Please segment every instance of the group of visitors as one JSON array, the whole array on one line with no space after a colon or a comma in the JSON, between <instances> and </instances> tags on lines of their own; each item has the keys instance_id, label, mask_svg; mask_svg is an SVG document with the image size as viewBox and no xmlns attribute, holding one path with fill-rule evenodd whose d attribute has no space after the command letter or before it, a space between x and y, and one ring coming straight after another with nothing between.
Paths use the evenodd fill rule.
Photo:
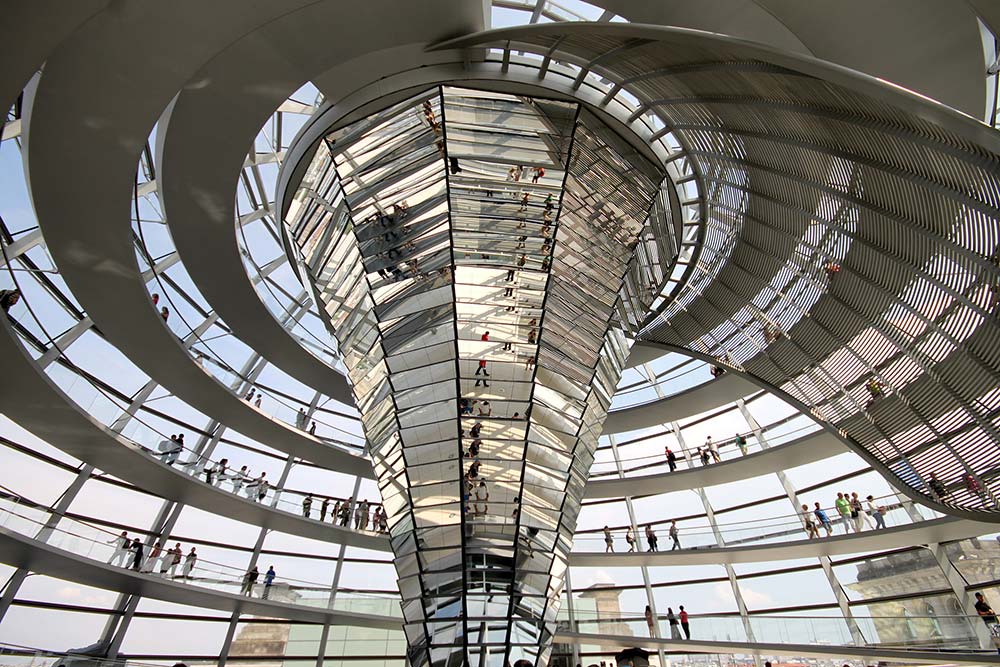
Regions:
<instances>
[{"instance_id":1,"label":"group of visitors","mask_svg":"<svg viewBox=\"0 0 1000 667\"><path fill-rule=\"evenodd\" d=\"M156 574L168 578L190 579L198 558L195 547L191 547L190 551L185 555L179 542L169 549L164 542L157 540L147 549L139 537L130 538L126 530L106 543L113 545L114 549L108 564L124 567L145 573ZM180 576L176 573L180 566Z\"/></svg>"},{"instance_id":2,"label":"group of visitors","mask_svg":"<svg viewBox=\"0 0 1000 667\"><path fill-rule=\"evenodd\" d=\"M245 574L242 580L241 595L252 596L253 589L259 578L259 570L255 564ZM273 565L268 568L264 576L263 586L261 596L262 599L269 599L271 588L276 577L276 572Z\"/></svg>"},{"instance_id":3,"label":"group of visitors","mask_svg":"<svg viewBox=\"0 0 1000 667\"><path fill-rule=\"evenodd\" d=\"M341 500L323 496L319 509L319 521L324 522L329 512L333 524L345 527L352 527L357 530L370 530L382 533L388 532L387 518L381 505L372 506L367 500L361 501L355 508L350 500ZM254 477L246 465L241 466L238 470L230 466L228 458L222 458L215 462L209 462L201 471L207 484L221 488L224 482L228 481L234 494L244 493L247 499L257 502L264 502L272 487L265 471ZM184 434L176 434L161 442L158 448L161 462L173 466L184 449ZM307 494L302 503L303 516L311 519L311 511L314 500L313 494ZM197 459L181 465L188 466L196 465ZM334 501L332 512L329 504Z\"/></svg>"},{"instance_id":4,"label":"group of visitors","mask_svg":"<svg viewBox=\"0 0 1000 667\"><path fill-rule=\"evenodd\" d=\"M185 555L179 542L172 548L166 547L165 541L156 540L148 549L138 537L130 538L126 530L106 543L113 545L114 551L107 564L118 566L148 574L153 574L172 579L191 580L193 571L198 561L198 557L195 546ZM250 596L259 576L258 568L254 566L243 576L241 594ZM267 599L276 574L272 565L265 574L263 587L262 598Z\"/></svg>"},{"instance_id":5,"label":"group of visitors","mask_svg":"<svg viewBox=\"0 0 1000 667\"><path fill-rule=\"evenodd\" d=\"M304 408L300 408L296 416L296 421L295 425L299 430L306 431L311 435L315 435L317 425L314 420L310 421ZM257 390L257 388L252 386L248 392L242 397L246 402L251 403L257 408L261 409L262 400L264 396L263 392Z\"/></svg>"},{"instance_id":6,"label":"group of visitors","mask_svg":"<svg viewBox=\"0 0 1000 667\"><path fill-rule=\"evenodd\" d=\"M713 441L712 437L708 436L704 445L696 448L694 458L700 462L703 467L714 463L719 463L722 461L719 449L719 445ZM667 444L664 449L664 455L670 471L674 472L677 468L678 455ZM744 435L737 432L732 442L736 445L743 456L748 455L748 438Z\"/></svg>"},{"instance_id":7,"label":"group of visitors","mask_svg":"<svg viewBox=\"0 0 1000 667\"><path fill-rule=\"evenodd\" d=\"M644 534L648 547L648 552L658 552L658 537L651 524L646 524L644 528ZM671 551L682 548L679 538L680 530L677 524L676 520L672 520L668 528L668 535L671 541ZM624 538L628 546L628 554L641 549L641 545L636 538L631 527L627 527ZM614 536L609 526L603 528L605 547L605 553L614 553Z\"/></svg>"},{"instance_id":8,"label":"group of visitors","mask_svg":"<svg viewBox=\"0 0 1000 667\"><path fill-rule=\"evenodd\" d=\"M351 499L338 500L325 496L320 503L318 521L324 522L329 512L333 524L347 528L352 527L356 530L370 530L375 532L384 533L388 532L387 516L382 505L375 505L373 510L372 505L366 498L353 507ZM315 501L313 494L309 494L302 500L302 513L305 518L311 518L312 507ZM335 501L331 512L330 504L331 500Z\"/></svg>"},{"instance_id":9,"label":"group of visitors","mask_svg":"<svg viewBox=\"0 0 1000 667\"><path fill-rule=\"evenodd\" d=\"M844 534L858 533L867 528L886 529L885 518L887 511L872 495L868 495L863 502L856 492L846 493L838 492L834 505L835 519L844 529ZM812 510L807 504L802 504L802 519L809 539L819 538L821 527L828 538L834 534L834 526L827 511L821 507L820 502L815 502Z\"/></svg>"},{"instance_id":10,"label":"group of visitors","mask_svg":"<svg viewBox=\"0 0 1000 667\"><path fill-rule=\"evenodd\" d=\"M670 639L678 640L682 639L681 633L683 630L684 639L691 640L690 621L688 613L682 604L679 608L679 613L675 614L672 607L668 607L666 617L670 631ZM653 614L651 607L647 604L644 615L651 638L656 636L656 619Z\"/></svg>"}]
</instances>

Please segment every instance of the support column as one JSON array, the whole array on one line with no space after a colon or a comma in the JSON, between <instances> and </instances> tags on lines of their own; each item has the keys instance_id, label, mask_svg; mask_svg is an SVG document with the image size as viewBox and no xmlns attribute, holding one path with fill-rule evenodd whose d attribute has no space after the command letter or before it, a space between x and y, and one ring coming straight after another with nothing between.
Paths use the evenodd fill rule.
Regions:
<instances>
[{"instance_id":1,"label":"support column","mask_svg":"<svg viewBox=\"0 0 1000 667\"><path fill-rule=\"evenodd\" d=\"M231 616L225 639L220 650L218 667L225 667L231 646L239 620L240 613L237 609ZM281 490L286 483L291 469L294 463L294 456L288 455L282 472L275 487L275 492L270 507L276 507L280 496ZM261 527L247 566L248 571L257 564L262 550L263 544L269 529Z\"/></svg>"},{"instance_id":2,"label":"support column","mask_svg":"<svg viewBox=\"0 0 1000 667\"><path fill-rule=\"evenodd\" d=\"M654 638L661 638L659 622L659 616L652 589L647 566L643 564L640 568L647 597L647 601L650 607L654 620L653 634ZM625 496L625 502L633 534L637 545L641 544L639 537L640 533L636 519L631 496ZM608 436L619 478L624 478L623 468L618 450L616 437L612 434ZM664 666L666 658L662 644L657 646L657 652L660 664Z\"/></svg>"},{"instance_id":3,"label":"support column","mask_svg":"<svg viewBox=\"0 0 1000 667\"><path fill-rule=\"evenodd\" d=\"M744 629L745 634L748 642L752 643L756 642L755 634L749 618L749 613L738 582L735 571L731 564L725 562L724 567L735 599ZM714 509L704 488L699 486L695 489L700 499L707 518L710 524L717 545L721 548L726 546L724 535L717 525ZM683 435L680 426L677 422L672 422L670 425L686 457L690 457L690 452ZM756 666L761 667L760 653L755 652L753 655Z\"/></svg>"},{"instance_id":4,"label":"support column","mask_svg":"<svg viewBox=\"0 0 1000 667\"><path fill-rule=\"evenodd\" d=\"M834 595L840 610L845 619L854 644L862 647L866 642L853 614L849 601L832 567L832 563L830 557L820 555L818 559ZM758 422L748 410L743 400L739 399L735 403L763 449L768 449L769 445ZM798 498L797 491L783 470L777 470L776 474L796 514L800 514L802 504Z\"/></svg>"}]
</instances>

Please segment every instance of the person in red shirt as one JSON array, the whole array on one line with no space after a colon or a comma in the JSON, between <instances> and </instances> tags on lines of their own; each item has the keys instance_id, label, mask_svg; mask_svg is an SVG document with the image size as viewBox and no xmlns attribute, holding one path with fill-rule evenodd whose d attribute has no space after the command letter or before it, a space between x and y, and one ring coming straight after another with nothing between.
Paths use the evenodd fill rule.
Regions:
<instances>
[{"instance_id":1,"label":"person in red shirt","mask_svg":"<svg viewBox=\"0 0 1000 667\"><path fill-rule=\"evenodd\" d=\"M689 616L685 609L683 605L679 606L680 614L679 612L680 623L683 631L685 635L686 639L691 640L691 635L689 623Z\"/></svg>"},{"instance_id":2,"label":"person in red shirt","mask_svg":"<svg viewBox=\"0 0 1000 667\"><path fill-rule=\"evenodd\" d=\"M481 336L481 341L489 341L489 337L490 333L491 332L487 331Z\"/></svg>"}]
</instances>

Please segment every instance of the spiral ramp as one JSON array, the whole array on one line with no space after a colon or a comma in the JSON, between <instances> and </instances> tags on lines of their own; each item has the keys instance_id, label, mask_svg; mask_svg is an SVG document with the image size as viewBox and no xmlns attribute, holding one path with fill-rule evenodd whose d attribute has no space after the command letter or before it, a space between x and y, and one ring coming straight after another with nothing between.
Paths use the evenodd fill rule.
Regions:
<instances>
[{"instance_id":1,"label":"spiral ramp","mask_svg":"<svg viewBox=\"0 0 1000 667\"><path fill-rule=\"evenodd\" d=\"M9 110L3 130L3 288L22 290L1 326L3 443L10 462L2 487L0 641L15 656L99 643L94 659L242 663L295 655L314 661L384 659L390 664L457 664L407 651L413 593L392 553L406 553L403 521L357 528L329 521L335 504L378 501L380 487L340 348L290 230L289 203L326 134L439 85L582 104L662 170L671 231L650 274L662 278L645 318L625 326L634 344L586 481L562 599L554 601L550 664L578 664L642 645L661 661L698 653L937 664L994 664L986 626L974 617L972 593L992 586L1000 470L997 428L998 142L995 130L974 120L988 103L979 28L996 22L988 3L970 2L947 14L930 1L876 16L850 2L833 16L777 0L663 6L608 0L574 10L552 2L373 2L348 14L335 2L9 2L1 25L6 55L0 83ZM797 507L857 484L878 490L890 527L807 540ZM113 565L115 536L127 529L149 552L158 541L197 546L201 558L187 577ZM709 584L724 589L720 610L695 610L695 642L667 640L666 603ZM824 604L763 602L752 585L768 567L825 586ZM641 537L647 523L661 536L660 552L605 554L601 525L611 525L619 551L626 529ZM496 648L473 653L484 664L502 664L530 644L510 631ZM769 628L770 616L811 611L837 629ZM694 451L708 431L721 440L722 462L701 465ZM172 466L159 446L175 431L190 439ZM514 518L516 554L543 550ZM462 522L468 544L507 530ZM171 644L155 628L188 627L191 646ZM691 547L663 550L674 517ZM264 573L273 560L279 575L272 597L262 599ZM244 492L264 470L272 481L261 499ZM828 40L817 27L826 21L832 33L861 25L847 41ZM659 620L650 640L639 610L648 603ZM880 561L881 593L860 592ZM91 596L84 605L69 602L67 581ZM243 460L254 473L238 488L231 478ZM664 444L679 452L680 470L666 469ZM261 578L244 593L244 573L255 565ZM749 436L750 452L741 452L729 431ZM514 14L526 25L488 31ZM211 476L222 457L230 461L222 480ZM913 631L894 637L895 616ZM441 472L461 479L461 460ZM487 612L483 624L510 622Z\"/></svg>"}]
</instances>

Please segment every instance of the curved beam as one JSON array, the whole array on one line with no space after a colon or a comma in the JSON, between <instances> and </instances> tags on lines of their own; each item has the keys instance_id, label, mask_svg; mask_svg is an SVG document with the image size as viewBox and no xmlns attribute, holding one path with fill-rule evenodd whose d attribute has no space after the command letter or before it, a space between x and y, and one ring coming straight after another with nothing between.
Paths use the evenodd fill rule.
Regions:
<instances>
[{"instance_id":1,"label":"curved beam","mask_svg":"<svg viewBox=\"0 0 1000 667\"><path fill-rule=\"evenodd\" d=\"M946 664L967 665L1000 664L1000 657L986 652L965 652L873 647L852 645L836 646L832 645L698 640L677 640L629 636L601 633L583 633L562 631L556 634L555 642L605 647L612 650L636 647L658 648L681 654L698 653L753 655L784 655L825 659L834 659L854 658L869 661L935 665ZM616 619L611 618L605 623L614 624Z\"/></svg>"},{"instance_id":2,"label":"curved beam","mask_svg":"<svg viewBox=\"0 0 1000 667\"><path fill-rule=\"evenodd\" d=\"M765 562L892 550L926 544L946 542L974 537L995 531L995 524L948 517L928 520L913 524L847 535L838 535L817 539L784 540L771 544L718 547L692 548L669 551L622 553L585 552L573 551L570 555L570 565L580 567L669 566L682 565Z\"/></svg>"},{"instance_id":3,"label":"curved beam","mask_svg":"<svg viewBox=\"0 0 1000 667\"><path fill-rule=\"evenodd\" d=\"M130 202L138 157L159 114L187 78L222 45L288 8L223 1L206 8L194 2L166 5L139 0L127 12L109 11L96 15L49 56L27 118L25 156L35 210L53 259L76 297L110 342L129 356L144 372L199 411L221 421L245 435L280 450L320 464L360 472L371 468L367 460L334 448L256 410L197 365L153 309L131 241ZM176 39L182 34L201 34L200 40ZM80 224L79 211L86 209L88 224Z\"/></svg>"},{"instance_id":4,"label":"curved beam","mask_svg":"<svg viewBox=\"0 0 1000 667\"><path fill-rule=\"evenodd\" d=\"M320 607L265 600L210 589L192 584L180 583L152 574L146 574L110 565L60 549L0 527L0 561L11 566L86 585L127 594L139 595L177 604L229 612L313 623L398 630L402 628L402 619Z\"/></svg>"},{"instance_id":5,"label":"curved beam","mask_svg":"<svg viewBox=\"0 0 1000 667\"><path fill-rule=\"evenodd\" d=\"M592 479L587 483L584 499L618 498L626 496L638 497L718 485L741 480L818 461L850 451L838 438L826 431L820 431L802 437L786 444L776 446L738 458L707 466L650 475L633 476L624 478Z\"/></svg>"},{"instance_id":6,"label":"curved beam","mask_svg":"<svg viewBox=\"0 0 1000 667\"><path fill-rule=\"evenodd\" d=\"M70 455L99 469L131 482L146 491L242 522L309 538L374 550L389 551L389 543L387 537L363 533L313 520L246 499L213 486L153 459L153 455L92 418L56 385L31 359L4 318L0 317L0 355L4 360L5 381L0 384L0 402L6 415L36 436Z\"/></svg>"},{"instance_id":7,"label":"curved beam","mask_svg":"<svg viewBox=\"0 0 1000 667\"><path fill-rule=\"evenodd\" d=\"M679 420L709 411L735 401L759 390L757 384L739 375L727 373L720 377L680 392L638 405L611 411L604 423L603 435L607 435L636 430Z\"/></svg>"}]
</instances>

